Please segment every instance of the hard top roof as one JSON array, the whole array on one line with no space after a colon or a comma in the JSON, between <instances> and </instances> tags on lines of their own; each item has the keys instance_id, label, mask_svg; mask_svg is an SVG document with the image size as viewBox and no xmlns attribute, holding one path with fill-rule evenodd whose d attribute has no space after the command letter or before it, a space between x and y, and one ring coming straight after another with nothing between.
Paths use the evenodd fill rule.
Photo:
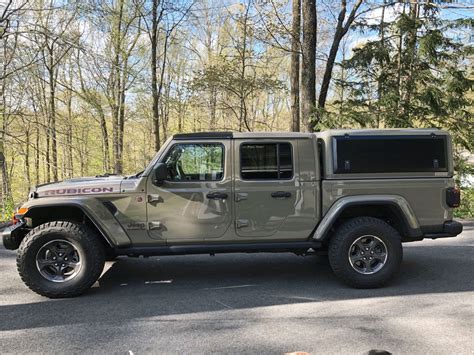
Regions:
<instances>
[{"instance_id":1,"label":"hard top roof","mask_svg":"<svg viewBox=\"0 0 474 355\"><path fill-rule=\"evenodd\" d=\"M291 132L228 132L197 132L195 133L186 133L176 134L172 137L177 140L202 139L237 139L260 138L310 138L315 135L311 133Z\"/></svg>"},{"instance_id":2,"label":"hard top roof","mask_svg":"<svg viewBox=\"0 0 474 355\"><path fill-rule=\"evenodd\" d=\"M448 133L434 128L419 129L413 128L389 128L387 129L336 129L313 133L297 132L207 132L185 133L175 134L172 139L179 140L206 139L255 139L259 138L266 139L282 138L301 139L307 139L317 137L326 137L342 135L401 135L424 134L446 134Z\"/></svg>"}]
</instances>

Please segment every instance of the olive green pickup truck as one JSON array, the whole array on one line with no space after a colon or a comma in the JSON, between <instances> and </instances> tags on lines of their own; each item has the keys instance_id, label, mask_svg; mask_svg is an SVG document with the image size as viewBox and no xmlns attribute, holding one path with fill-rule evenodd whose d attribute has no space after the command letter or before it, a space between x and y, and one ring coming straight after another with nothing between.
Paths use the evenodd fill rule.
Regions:
<instances>
[{"instance_id":1,"label":"olive green pickup truck","mask_svg":"<svg viewBox=\"0 0 474 355\"><path fill-rule=\"evenodd\" d=\"M68 297L77 295L88 289L100 276L106 260L121 256L143 256L246 252L289 252L304 255L316 252L327 253L333 272L345 283L358 288L380 287L388 282L398 270L402 259L402 243L431 238L453 237L461 233L463 225L453 220L453 209L460 204L460 194L453 181L452 141L448 133L434 129L393 129L389 130L333 130L317 133L234 133L226 132L177 134L168 140L143 172L129 176L107 175L79 178L37 186L31 192L28 201L15 213L13 226L3 232L3 243L7 249L18 249L17 266L22 279L31 290L48 297Z\"/></svg>"}]
</instances>

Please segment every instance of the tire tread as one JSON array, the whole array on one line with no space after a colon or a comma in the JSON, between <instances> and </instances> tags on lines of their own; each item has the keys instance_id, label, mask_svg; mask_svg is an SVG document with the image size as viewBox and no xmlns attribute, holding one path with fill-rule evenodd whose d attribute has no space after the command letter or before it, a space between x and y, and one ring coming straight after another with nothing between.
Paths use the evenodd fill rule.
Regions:
<instances>
[{"instance_id":1,"label":"tire tread","mask_svg":"<svg viewBox=\"0 0 474 355\"><path fill-rule=\"evenodd\" d=\"M19 247L17 255L17 269L23 282L33 291L41 295L51 298L64 298L73 297L81 294L95 283L100 276L104 267L105 257L104 247L95 232L90 228L83 224L78 224L67 221L54 221L42 224L31 230L25 237ZM26 258L29 256L27 252L31 245L51 232L51 228L57 233L62 233L73 234L80 244L87 244L91 247L88 248L89 258L94 262L91 266L92 272L79 284L72 289L61 291L56 290L52 291L44 287L39 282L35 282L35 278L28 274L26 267Z\"/></svg>"},{"instance_id":2,"label":"tire tread","mask_svg":"<svg viewBox=\"0 0 474 355\"><path fill-rule=\"evenodd\" d=\"M385 236L391 239L396 243L399 244L400 256L396 263L400 264L402 255L401 238L397 230L384 221L374 217L364 216L350 219L339 226L336 230L330 241L328 251L328 255L331 267L336 276L339 278L345 283L355 288L376 288L385 286L395 275L394 271L390 277L372 282L367 281L361 282L362 278L360 277L355 278L350 273L346 272L344 265L347 261L340 257L340 250L344 248L344 244L350 233L356 229L363 227L372 226L386 231Z\"/></svg>"}]
</instances>

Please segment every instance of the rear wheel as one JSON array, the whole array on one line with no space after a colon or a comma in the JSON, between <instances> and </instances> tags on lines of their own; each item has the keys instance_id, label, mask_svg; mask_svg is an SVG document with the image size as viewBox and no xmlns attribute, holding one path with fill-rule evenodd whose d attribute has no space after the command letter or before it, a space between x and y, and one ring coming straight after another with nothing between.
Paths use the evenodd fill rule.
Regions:
<instances>
[{"instance_id":1,"label":"rear wheel","mask_svg":"<svg viewBox=\"0 0 474 355\"><path fill-rule=\"evenodd\" d=\"M359 217L347 221L337 228L333 237L331 238L329 246L329 260L331 267L336 275L343 281L351 286L358 288L373 288L380 287L386 284L398 271L402 260L403 252L400 235L395 229L385 222L379 219L371 217Z\"/></svg>"},{"instance_id":2,"label":"rear wheel","mask_svg":"<svg viewBox=\"0 0 474 355\"><path fill-rule=\"evenodd\" d=\"M17 267L22 279L29 288L40 295L52 298L71 297L79 295L89 288L99 278L104 266L105 258L104 247L95 232L83 224L59 221L46 223L35 228L24 238L18 251L17 262Z\"/></svg>"}]
</instances>

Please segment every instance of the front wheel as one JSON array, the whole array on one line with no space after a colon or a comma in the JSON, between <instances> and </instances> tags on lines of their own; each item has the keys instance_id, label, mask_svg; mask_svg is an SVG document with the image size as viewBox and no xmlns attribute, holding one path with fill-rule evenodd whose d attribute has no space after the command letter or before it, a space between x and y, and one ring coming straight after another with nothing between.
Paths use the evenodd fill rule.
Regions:
<instances>
[{"instance_id":1,"label":"front wheel","mask_svg":"<svg viewBox=\"0 0 474 355\"><path fill-rule=\"evenodd\" d=\"M392 279L399 269L403 256L403 252L400 235L395 229L385 222L379 219L371 217L357 217L344 222L336 231L329 244L329 262L335 274L348 285L358 288L374 288L383 286Z\"/></svg>"},{"instance_id":2,"label":"front wheel","mask_svg":"<svg viewBox=\"0 0 474 355\"><path fill-rule=\"evenodd\" d=\"M24 283L32 290L41 295L52 298L72 297L81 294L95 283L102 273L105 261L105 253L104 248L96 233L85 225L62 221L56 221L43 224L31 230L23 240L18 251L17 262L17 268Z\"/></svg>"}]
</instances>

